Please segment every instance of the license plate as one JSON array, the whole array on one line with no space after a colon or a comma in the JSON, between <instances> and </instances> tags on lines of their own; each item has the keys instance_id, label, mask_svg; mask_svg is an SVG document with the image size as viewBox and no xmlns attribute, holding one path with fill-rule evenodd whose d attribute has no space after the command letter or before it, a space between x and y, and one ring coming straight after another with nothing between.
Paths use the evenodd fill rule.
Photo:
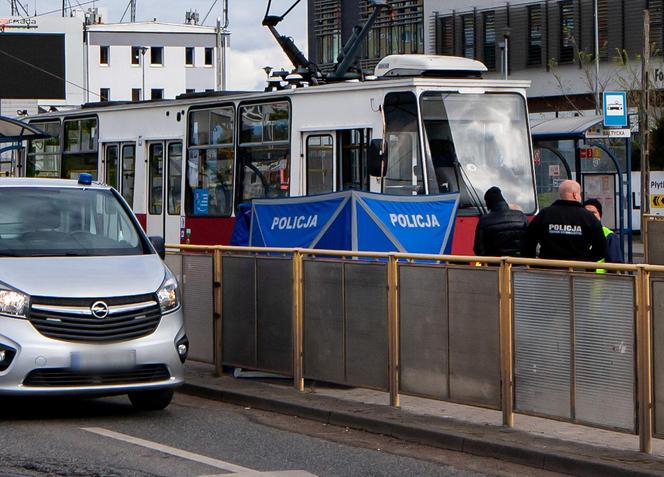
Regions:
<instances>
[{"instance_id":1,"label":"license plate","mask_svg":"<svg viewBox=\"0 0 664 477\"><path fill-rule=\"evenodd\" d=\"M111 352L102 350L94 352L75 352L71 354L71 367L76 370L87 371L91 370L98 371L125 369L133 368L136 364L136 355L135 350L131 350L119 352L115 351Z\"/></svg>"}]
</instances>

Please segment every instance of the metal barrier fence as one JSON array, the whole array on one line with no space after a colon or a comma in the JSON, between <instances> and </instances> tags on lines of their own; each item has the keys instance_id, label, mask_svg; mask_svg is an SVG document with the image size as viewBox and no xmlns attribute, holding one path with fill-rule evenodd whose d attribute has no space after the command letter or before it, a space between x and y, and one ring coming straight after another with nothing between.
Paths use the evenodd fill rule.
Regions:
<instances>
[{"instance_id":1,"label":"metal barrier fence","mask_svg":"<svg viewBox=\"0 0 664 477\"><path fill-rule=\"evenodd\" d=\"M168 254L167 261L180 280L192 359L214 363L218 372L228 365L292 376L297 389L304 390L304 378L390 392L390 405L399 406L400 393L501 410L504 424L512 427L515 412L625 432L639 434L641 451L650 452L652 436L664 435L664 344L664 286L664 267L645 265L601 264L610 274L595 274L593 263L503 258L414 255L311 250L189 246L168 246L186 253Z\"/></svg>"}]
</instances>

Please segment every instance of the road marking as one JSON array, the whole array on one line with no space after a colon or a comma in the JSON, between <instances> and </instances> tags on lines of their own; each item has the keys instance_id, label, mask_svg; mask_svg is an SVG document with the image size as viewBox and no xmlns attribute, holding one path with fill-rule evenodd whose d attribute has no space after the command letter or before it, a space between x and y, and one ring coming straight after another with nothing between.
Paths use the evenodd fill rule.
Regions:
<instances>
[{"instance_id":1,"label":"road marking","mask_svg":"<svg viewBox=\"0 0 664 477\"><path fill-rule=\"evenodd\" d=\"M93 428L81 428L82 430L106 437L151 449L185 459L193 461L234 473L248 473L256 476L257 471L230 463L223 461L164 445L101 428L91 427Z\"/></svg>"}]
</instances>

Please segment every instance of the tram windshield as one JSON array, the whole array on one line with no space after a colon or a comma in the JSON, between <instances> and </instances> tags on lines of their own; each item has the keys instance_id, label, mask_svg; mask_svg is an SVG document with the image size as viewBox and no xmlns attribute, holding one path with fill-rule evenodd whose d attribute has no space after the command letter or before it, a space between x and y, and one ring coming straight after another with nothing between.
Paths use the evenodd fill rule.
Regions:
<instances>
[{"instance_id":1,"label":"tram windshield","mask_svg":"<svg viewBox=\"0 0 664 477\"><path fill-rule=\"evenodd\" d=\"M468 94L441 92L426 92L421 99L421 109L425 132L429 189L430 194L461 191L460 208L477 211L484 207L484 193L492 186L499 186L510 206L531 214L536 211L534 180L532 171L525 102L521 95L504 93Z\"/></svg>"}]
</instances>

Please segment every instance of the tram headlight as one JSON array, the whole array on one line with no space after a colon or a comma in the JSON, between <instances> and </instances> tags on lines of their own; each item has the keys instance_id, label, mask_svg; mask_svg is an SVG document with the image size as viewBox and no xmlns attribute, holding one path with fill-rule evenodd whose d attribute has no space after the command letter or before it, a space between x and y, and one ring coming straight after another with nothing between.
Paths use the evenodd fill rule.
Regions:
<instances>
[{"instance_id":1,"label":"tram headlight","mask_svg":"<svg viewBox=\"0 0 664 477\"><path fill-rule=\"evenodd\" d=\"M164 280L157 292L157 295L162 315L175 310L180 307L179 287L176 278L167 267Z\"/></svg>"}]
</instances>

